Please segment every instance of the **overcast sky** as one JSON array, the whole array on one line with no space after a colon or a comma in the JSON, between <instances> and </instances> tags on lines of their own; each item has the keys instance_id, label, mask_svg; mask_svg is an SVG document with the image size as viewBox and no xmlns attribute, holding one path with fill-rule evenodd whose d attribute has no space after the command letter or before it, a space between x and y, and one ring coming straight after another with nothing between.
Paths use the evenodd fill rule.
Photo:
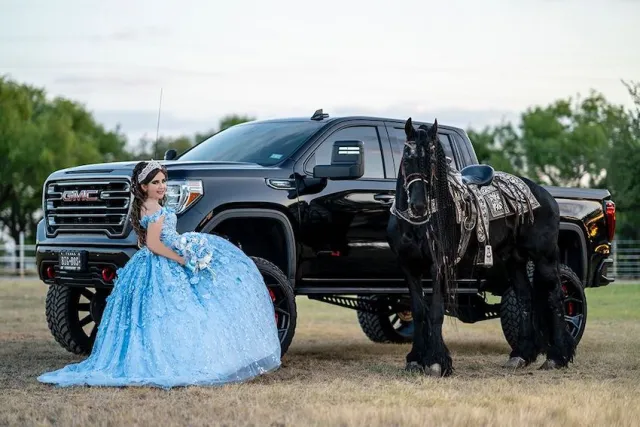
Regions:
<instances>
[{"instance_id":1,"label":"overcast sky","mask_svg":"<svg viewBox=\"0 0 640 427\"><path fill-rule=\"evenodd\" d=\"M262 119L287 115L309 116L320 107L331 115L367 114L440 121L459 126L477 126L515 118L526 107L598 89L612 102L631 105L620 79L640 80L640 0L572 1L550 0L368 1L344 0L180 1L0 0L0 72L20 81L44 87L50 94L66 96L83 102L108 128L120 123L133 141L144 133L155 135L160 88L164 88L161 134L190 133L216 127L219 118L228 113L250 114Z\"/></svg>"}]
</instances>

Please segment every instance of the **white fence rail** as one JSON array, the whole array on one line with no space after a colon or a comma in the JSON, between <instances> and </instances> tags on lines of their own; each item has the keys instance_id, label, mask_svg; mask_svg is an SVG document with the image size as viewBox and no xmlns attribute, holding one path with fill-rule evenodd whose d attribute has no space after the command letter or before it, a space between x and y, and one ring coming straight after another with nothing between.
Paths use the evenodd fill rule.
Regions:
<instances>
[{"instance_id":1,"label":"white fence rail","mask_svg":"<svg viewBox=\"0 0 640 427\"><path fill-rule=\"evenodd\" d=\"M35 245L25 245L23 236L22 235L20 241L17 245L9 243L0 245L0 275L5 276L32 276L37 275L35 259ZM614 240L612 251L613 267L608 273L618 280L640 280L640 240Z\"/></svg>"},{"instance_id":2,"label":"white fence rail","mask_svg":"<svg viewBox=\"0 0 640 427\"><path fill-rule=\"evenodd\" d=\"M35 245L25 245L24 240L24 234L21 232L18 244L6 243L0 245L0 274L4 276L19 276L23 277L27 275L37 275L35 252Z\"/></svg>"},{"instance_id":3,"label":"white fence rail","mask_svg":"<svg viewBox=\"0 0 640 427\"><path fill-rule=\"evenodd\" d=\"M635 280L640 279L640 240L617 240L613 242L612 252L613 264L612 272L613 277L619 280Z\"/></svg>"}]
</instances>

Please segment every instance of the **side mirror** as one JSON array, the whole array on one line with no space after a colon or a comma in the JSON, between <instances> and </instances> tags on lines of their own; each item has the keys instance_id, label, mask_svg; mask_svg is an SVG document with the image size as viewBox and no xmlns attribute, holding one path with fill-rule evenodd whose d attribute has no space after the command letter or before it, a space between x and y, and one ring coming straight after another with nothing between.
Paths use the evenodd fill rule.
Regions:
<instances>
[{"instance_id":1,"label":"side mirror","mask_svg":"<svg viewBox=\"0 0 640 427\"><path fill-rule=\"evenodd\" d=\"M349 180L361 178L364 173L365 164L364 155L364 143L361 141L337 141L333 144L331 165L316 165L313 170L313 174L314 178L326 178L334 180Z\"/></svg>"},{"instance_id":2,"label":"side mirror","mask_svg":"<svg viewBox=\"0 0 640 427\"><path fill-rule=\"evenodd\" d=\"M177 157L177 151L174 149L170 149L166 151L164 155L164 160L172 160Z\"/></svg>"}]
</instances>

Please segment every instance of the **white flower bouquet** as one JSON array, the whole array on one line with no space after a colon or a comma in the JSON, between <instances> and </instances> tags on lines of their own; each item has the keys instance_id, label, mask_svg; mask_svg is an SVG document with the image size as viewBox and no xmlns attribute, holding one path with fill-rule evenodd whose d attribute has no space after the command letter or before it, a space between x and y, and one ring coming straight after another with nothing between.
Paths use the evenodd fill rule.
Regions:
<instances>
[{"instance_id":1,"label":"white flower bouquet","mask_svg":"<svg viewBox=\"0 0 640 427\"><path fill-rule=\"evenodd\" d=\"M198 279L198 273L206 269L210 269L210 267L213 256L212 252L205 238L188 238L185 236L181 236L178 240L175 245L179 253L185 258L186 262L185 267L194 273L190 283L197 283Z\"/></svg>"}]
</instances>

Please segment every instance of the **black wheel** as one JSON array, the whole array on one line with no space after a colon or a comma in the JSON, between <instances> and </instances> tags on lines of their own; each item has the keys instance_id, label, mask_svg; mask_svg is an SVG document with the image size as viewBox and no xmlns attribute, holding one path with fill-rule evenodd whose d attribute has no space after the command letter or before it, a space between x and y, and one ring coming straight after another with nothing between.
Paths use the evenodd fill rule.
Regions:
<instances>
[{"instance_id":1,"label":"black wheel","mask_svg":"<svg viewBox=\"0 0 640 427\"><path fill-rule=\"evenodd\" d=\"M262 258L256 257L251 257L263 277L274 305L275 313L275 318L281 345L281 356L284 356L290 345L293 339L295 332L297 316L297 310L294 291L289 281L284 273L274 264Z\"/></svg>"},{"instance_id":2,"label":"black wheel","mask_svg":"<svg viewBox=\"0 0 640 427\"><path fill-rule=\"evenodd\" d=\"M393 312L389 315L384 313L374 313L358 310L357 317L362 330L371 341L378 343L408 343L412 342L413 332L413 323L411 310ZM389 310L394 310L387 297L375 296L358 296L358 302L366 305L379 304L381 308L385 308Z\"/></svg>"},{"instance_id":3,"label":"black wheel","mask_svg":"<svg viewBox=\"0 0 640 427\"><path fill-rule=\"evenodd\" d=\"M48 326L55 340L65 349L75 354L89 355L92 349L100 320L105 307L109 290L96 289L50 285L46 299L46 315Z\"/></svg>"},{"instance_id":4,"label":"black wheel","mask_svg":"<svg viewBox=\"0 0 640 427\"><path fill-rule=\"evenodd\" d=\"M587 311L587 300L583 285L579 278L571 268L565 265L560 265L560 271L561 285L564 296L565 320L569 331L578 345L586 329Z\"/></svg>"},{"instance_id":5,"label":"black wheel","mask_svg":"<svg viewBox=\"0 0 640 427\"><path fill-rule=\"evenodd\" d=\"M558 267L564 296L565 319L567 327L572 336L578 345L584 333L586 327L587 313L587 301L583 286L580 280L571 268L563 264ZM513 289L509 288L502 296L500 316L502 329L506 339L510 346L514 349L517 342L520 317L522 309ZM532 280L533 273L533 269L528 266L529 279Z\"/></svg>"}]
</instances>

